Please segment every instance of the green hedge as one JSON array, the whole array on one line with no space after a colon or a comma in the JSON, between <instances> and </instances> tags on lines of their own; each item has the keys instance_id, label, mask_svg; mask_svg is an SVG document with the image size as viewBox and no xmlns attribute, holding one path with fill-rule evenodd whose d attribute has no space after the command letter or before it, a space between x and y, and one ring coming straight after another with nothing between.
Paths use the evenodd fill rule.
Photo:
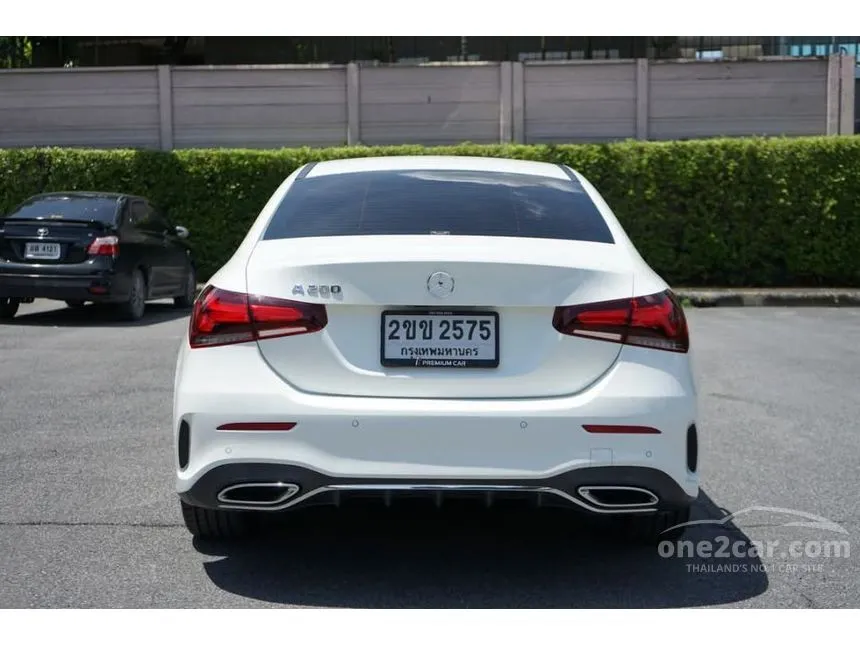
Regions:
<instances>
[{"instance_id":1,"label":"green hedge","mask_svg":"<svg viewBox=\"0 0 860 645\"><path fill-rule=\"evenodd\" d=\"M820 137L796 139L741 139L656 143L628 142L599 145L480 146L467 144L451 147L425 148L418 146L271 150L111 151L52 149L0 150L0 210L4 211L33 193L62 190L111 190L145 195L164 208L174 221L191 229L202 277L207 277L227 259L277 185L299 165L314 160L373 155L414 154L444 154L498 156L565 163L585 174L601 191L648 262L674 286L860 286L860 137Z\"/></svg>"}]
</instances>

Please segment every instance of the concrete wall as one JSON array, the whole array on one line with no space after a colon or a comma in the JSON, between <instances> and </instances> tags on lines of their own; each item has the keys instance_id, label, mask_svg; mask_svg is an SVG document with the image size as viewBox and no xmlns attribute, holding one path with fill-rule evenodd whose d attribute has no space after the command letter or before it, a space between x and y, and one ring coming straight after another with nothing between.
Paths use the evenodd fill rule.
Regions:
<instances>
[{"instance_id":1,"label":"concrete wall","mask_svg":"<svg viewBox=\"0 0 860 645\"><path fill-rule=\"evenodd\" d=\"M360 141L367 145L416 143L421 144L453 144L467 140L476 143L497 143L499 139L500 97L500 64L484 65L391 67L360 67Z\"/></svg>"},{"instance_id":2,"label":"concrete wall","mask_svg":"<svg viewBox=\"0 0 860 645\"><path fill-rule=\"evenodd\" d=\"M177 68L172 71L173 144L177 148L214 147L238 147L255 148L312 145L336 146L345 144L347 119L346 98L346 72L344 68L295 67L275 69L233 68Z\"/></svg>"},{"instance_id":3,"label":"concrete wall","mask_svg":"<svg viewBox=\"0 0 860 645\"><path fill-rule=\"evenodd\" d=\"M812 135L825 133L827 116L827 62L818 60L799 60L788 63L746 62L715 64L651 64L649 74L649 139L699 138L716 134L732 136L755 135Z\"/></svg>"},{"instance_id":4,"label":"concrete wall","mask_svg":"<svg viewBox=\"0 0 860 645\"><path fill-rule=\"evenodd\" d=\"M119 69L11 71L0 71L0 147L36 146L159 147L159 113L158 76L155 68Z\"/></svg>"},{"instance_id":5,"label":"concrete wall","mask_svg":"<svg viewBox=\"0 0 860 645\"><path fill-rule=\"evenodd\" d=\"M630 138L664 139L751 135L852 134L854 107L854 64L850 56L825 59L767 59L741 62L569 61L434 64L418 66L275 66L104 68L0 71L0 147L43 145L144 148L325 146L362 143L370 145L409 143L428 144L518 142L531 143L605 141Z\"/></svg>"},{"instance_id":6,"label":"concrete wall","mask_svg":"<svg viewBox=\"0 0 860 645\"><path fill-rule=\"evenodd\" d=\"M632 138L636 138L636 62L601 62L556 64L527 63L524 67L524 82L525 140L529 143L542 143L564 141L588 142Z\"/></svg>"}]
</instances>

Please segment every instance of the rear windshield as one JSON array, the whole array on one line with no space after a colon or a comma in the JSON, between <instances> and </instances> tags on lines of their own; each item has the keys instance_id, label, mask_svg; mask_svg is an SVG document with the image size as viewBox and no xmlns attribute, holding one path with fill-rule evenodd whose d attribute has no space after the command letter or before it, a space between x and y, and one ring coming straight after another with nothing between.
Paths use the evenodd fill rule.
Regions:
<instances>
[{"instance_id":1,"label":"rear windshield","mask_svg":"<svg viewBox=\"0 0 860 645\"><path fill-rule=\"evenodd\" d=\"M108 223L112 223L116 220L117 200L105 197L59 196L39 196L30 199L19 205L7 215L5 219L29 219L97 221Z\"/></svg>"},{"instance_id":2,"label":"rear windshield","mask_svg":"<svg viewBox=\"0 0 860 645\"><path fill-rule=\"evenodd\" d=\"M541 238L613 243L612 235L601 213L578 181L494 172L404 170L363 172L305 178L295 181L282 200L264 235L264 239L274 239L328 236L385 235L424 235L428 234Z\"/></svg>"}]
</instances>

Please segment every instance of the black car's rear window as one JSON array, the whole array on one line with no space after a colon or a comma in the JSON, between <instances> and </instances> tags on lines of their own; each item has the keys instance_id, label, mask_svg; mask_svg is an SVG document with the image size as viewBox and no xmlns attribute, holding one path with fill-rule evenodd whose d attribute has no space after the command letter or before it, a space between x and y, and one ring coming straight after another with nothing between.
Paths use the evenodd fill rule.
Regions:
<instances>
[{"instance_id":1,"label":"black car's rear window","mask_svg":"<svg viewBox=\"0 0 860 645\"><path fill-rule=\"evenodd\" d=\"M348 173L298 179L291 185L264 233L264 240L324 236L446 234L450 235L543 238L609 243L614 241L604 218L578 181L520 174L455 170L404 170Z\"/></svg>"},{"instance_id":2,"label":"black car's rear window","mask_svg":"<svg viewBox=\"0 0 860 645\"><path fill-rule=\"evenodd\" d=\"M106 223L112 223L116 220L117 199L113 198L94 196L53 196L39 196L31 198L19 205L10 213L6 215L6 219L73 220L89 221L94 220Z\"/></svg>"}]
</instances>

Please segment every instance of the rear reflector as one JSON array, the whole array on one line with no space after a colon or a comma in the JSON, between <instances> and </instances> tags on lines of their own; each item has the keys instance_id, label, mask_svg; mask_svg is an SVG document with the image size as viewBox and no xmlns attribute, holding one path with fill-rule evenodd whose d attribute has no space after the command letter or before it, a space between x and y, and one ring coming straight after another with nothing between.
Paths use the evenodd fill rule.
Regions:
<instances>
[{"instance_id":1,"label":"rear reflector","mask_svg":"<svg viewBox=\"0 0 860 645\"><path fill-rule=\"evenodd\" d=\"M634 298L555 308L553 327L562 334L682 353L689 350L689 335L684 311L674 294L668 290L660 293Z\"/></svg>"},{"instance_id":2,"label":"rear reflector","mask_svg":"<svg viewBox=\"0 0 860 645\"><path fill-rule=\"evenodd\" d=\"M697 429L695 424L693 424L688 427L687 434L687 467L690 472L695 473L697 468L698 454L698 448Z\"/></svg>"},{"instance_id":3,"label":"rear reflector","mask_svg":"<svg viewBox=\"0 0 860 645\"><path fill-rule=\"evenodd\" d=\"M609 434L662 434L659 430L653 427L625 425L583 425L583 427L588 433Z\"/></svg>"},{"instance_id":4,"label":"rear reflector","mask_svg":"<svg viewBox=\"0 0 860 645\"><path fill-rule=\"evenodd\" d=\"M177 444L177 450L179 466L181 470L185 470L188 466L190 455L190 427L186 421L182 421L179 428Z\"/></svg>"},{"instance_id":5,"label":"rear reflector","mask_svg":"<svg viewBox=\"0 0 860 645\"><path fill-rule=\"evenodd\" d=\"M91 256L109 256L115 258L119 256L119 241L117 236L106 236L104 237L98 237L94 239L87 249L87 254Z\"/></svg>"},{"instance_id":6,"label":"rear reflector","mask_svg":"<svg viewBox=\"0 0 860 645\"><path fill-rule=\"evenodd\" d=\"M292 429L296 426L296 422L241 422L239 423L229 423L218 426L217 430L228 431L288 431Z\"/></svg>"},{"instance_id":7,"label":"rear reflector","mask_svg":"<svg viewBox=\"0 0 860 645\"><path fill-rule=\"evenodd\" d=\"M189 340L192 348L219 346L253 341L277 337L317 332L327 325L327 313L324 305L286 300L223 290L210 286L205 288L196 301L189 324Z\"/></svg>"}]
</instances>

